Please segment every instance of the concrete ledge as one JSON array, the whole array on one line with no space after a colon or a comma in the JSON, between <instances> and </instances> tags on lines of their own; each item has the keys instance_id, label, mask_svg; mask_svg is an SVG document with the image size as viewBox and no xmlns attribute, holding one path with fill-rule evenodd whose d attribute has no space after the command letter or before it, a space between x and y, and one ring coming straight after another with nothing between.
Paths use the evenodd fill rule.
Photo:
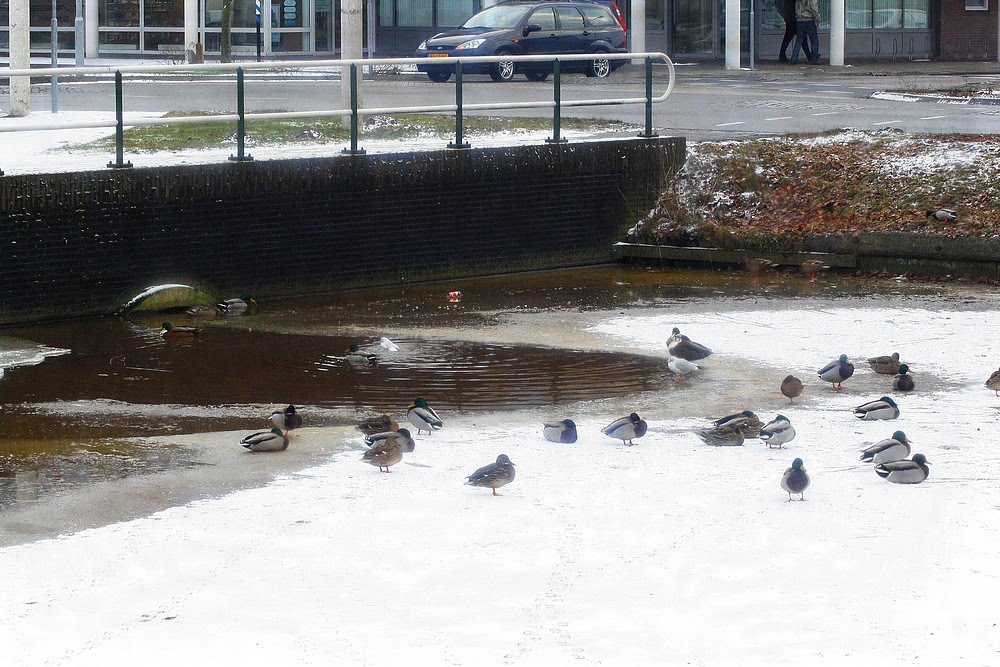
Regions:
<instances>
[{"instance_id":1,"label":"concrete ledge","mask_svg":"<svg viewBox=\"0 0 1000 667\"><path fill-rule=\"evenodd\" d=\"M820 260L830 267L839 268L857 268L857 260L854 254L840 254L821 252L805 252L779 253L748 250L726 250L702 247L664 246L645 244L616 243L613 249L616 257L620 259L630 258L653 259L665 261L704 263L713 264L743 264L748 260L755 258L767 259L780 265L798 266L808 260Z\"/></svg>"}]
</instances>

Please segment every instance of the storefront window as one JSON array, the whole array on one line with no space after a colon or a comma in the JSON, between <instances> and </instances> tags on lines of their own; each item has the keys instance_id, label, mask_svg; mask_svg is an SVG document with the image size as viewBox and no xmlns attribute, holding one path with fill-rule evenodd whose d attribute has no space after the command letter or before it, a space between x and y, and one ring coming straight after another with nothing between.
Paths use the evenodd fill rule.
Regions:
<instances>
[{"instance_id":1,"label":"storefront window","mask_svg":"<svg viewBox=\"0 0 1000 667\"><path fill-rule=\"evenodd\" d=\"M172 52L184 52L184 32L166 32L146 31L144 34L144 49L148 51L154 51L163 53Z\"/></svg>"},{"instance_id":2,"label":"storefront window","mask_svg":"<svg viewBox=\"0 0 1000 667\"><path fill-rule=\"evenodd\" d=\"M149 27L184 27L184 13L183 0L144 0L144 26Z\"/></svg>"},{"instance_id":3,"label":"storefront window","mask_svg":"<svg viewBox=\"0 0 1000 667\"><path fill-rule=\"evenodd\" d=\"M902 10L900 0L874 0L873 22L873 27L877 29L897 29L902 28Z\"/></svg>"},{"instance_id":4,"label":"storefront window","mask_svg":"<svg viewBox=\"0 0 1000 667\"><path fill-rule=\"evenodd\" d=\"M424 27L433 25L433 4L427 0L397 0L397 25L401 27Z\"/></svg>"},{"instance_id":5,"label":"storefront window","mask_svg":"<svg viewBox=\"0 0 1000 667\"><path fill-rule=\"evenodd\" d=\"M438 6L437 25L443 27L457 27L461 25L475 13L474 8L473 0L438 0Z\"/></svg>"},{"instance_id":6,"label":"storefront window","mask_svg":"<svg viewBox=\"0 0 1000 667\"><path fill-rule=\"evenodd\" d=\"M392 0L381 0L378 7L379 21L379 26L384 27L391 27L395 25L394 20L394 4Z\"/></svg>"},{"instance_id":7,"label":"storefront window","mask_svg":"<svg viewBox=\"0 0 1000 667\"><path fill-rule=\"evenodd\" d=\"M248 28L256 26L255 0L233 0L232 28ZM222 0L205 0L205 25L209 27L221 27L222 13ZM293 13L299 18L297 25L301 26L302 14L300 5L304 0L272 0L272 11L277 11L281 2L293 4L293 8L285 13ZM181 0L177 0L180 5Z\"/></svg>"},{"instance_id":8,"label":"storefront window","mask_svg":"<svg viewBox=\"0 0 1000 667\"><path fill-rule=\"evenodd\" d=\"M117 31L99 32L99 48L103 51L137 51L139 48L139 32Z\"/></svg>"},{"instance_id":9,"label":"storefront window","mask_svg":"<svg viewBox=\"0 0 1000 667\"><path fill-rule=\"evenodd\" d=\"M665 26L665 0L648 0L646 4L646 30L663 30Z\"/></svg>"},{"instance_id":10,"label":"storefront window","mask_svg":"<svg viewBox=\"0 0 1000 667\"><path fill-rule=\"evenodd\" d=\"M761 24L764 29L779 31L784 31L784 17L782 13L784 5L784 0L765 0L764 6L761 17Z\"/></svg>"},{"instance_id":11,"label":"storefront window","mask_svg":"<svg viewBox=\"0 0 1000 667\"><path fill-rule=\"evenodd\" d=\"M50 27L52 15L52 5L51 0L29 0L29 26L34 27ZM60 27L73 26L75 18L75 0L57 0L56 15Z\"/></svg>"},{"instance_id":12,"label":"storefront window","mask_svg":"<svg viewBox=\"0 0 1000 667\"><path fill-rule=\"evenodd\" d=\"M845 17L846 29L870 29L872 26L872 0L846 0Z\"/></svg>"},{"instance_id":13,"label":"storefront window","mask_svg":"<svg viewBox=\"0 0 1000 667\"><path fill-rule=\"evenodd\" d=\"M929 4L928 0L904 0L904 28L919 28L926 29L929 25L928 19L929 11Z\"/></svg>"},{"instance_id":14,"label":"storefront window","mask_svg":"<svg viewBox=\"0 0 1000 667\"><path fill-rule=\"evenodd\" d=\"M139 27L139 4L138 0L102 0L99 8L101 20L100 25L106 27Z\"/></svg>"},{"instance_id":15,"label":"storefront window","mask_svg":"<svg viewBox=\"0 0 1000 667\"><path fill-rule=\"evenodd\" d=\"M713 15L712 0L674 0L674 24L675 28L674 43L675 52L688 54L711 53L713 49Z\"/></svg>"}]
</instances>

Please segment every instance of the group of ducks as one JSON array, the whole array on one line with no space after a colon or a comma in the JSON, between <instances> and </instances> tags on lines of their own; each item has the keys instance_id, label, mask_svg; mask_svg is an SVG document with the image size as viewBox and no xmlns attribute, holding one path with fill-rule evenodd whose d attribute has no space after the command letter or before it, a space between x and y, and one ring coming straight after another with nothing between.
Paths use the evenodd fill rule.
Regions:
<instances>
[{"instance_id":1,"label":"group of ducks","mask_svg":"<svg viewBox=\"0 0 1000 667\"><path fill-rule=\"evenodd\" d=\"M252 304L257 302L250 296L245 294L239 297L221 300L215 303L196 306L186 309L186 314L192 317L207 318L240 316L248 313ZM168 322L163 322L160 335L165 338L189 338L200 334L200 328L192 326L176 326Z\"/></svg>"}]
</instances>

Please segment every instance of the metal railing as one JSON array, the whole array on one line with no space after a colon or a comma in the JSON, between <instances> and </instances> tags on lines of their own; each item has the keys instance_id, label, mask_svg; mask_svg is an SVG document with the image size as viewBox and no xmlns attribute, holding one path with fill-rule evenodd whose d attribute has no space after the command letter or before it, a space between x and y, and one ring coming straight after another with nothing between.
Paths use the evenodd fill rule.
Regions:
<instances>
[{"instance_id":1,"label":"metal railing","mask_svg":"<svg viewBox=\"0 0 1000 667\"><path fill-rule=\"evenodd\" d=\"M561 136L562 108L575 107L644 104L645 108L645 126L638 136L651 138L657 136L652 127L652 106L667 99L673 89L675 81L674 65L667 55L657 52L622 54L599 53L589 54L533 56L483 56L434 59L434 67L455 66L455 103L404 107L364 107L359 104L358 85L359 67L367 67L429 64L428 58L388 58L283 62L214 63L191 65L143 65L114 67L104 66L22 69L0 69L0 80L16 77L41 77L58 75L64 77L115 77L115 119L65 122L19 122L15 124L0 123L0 133L50 130L115 128L115 161L107 163L109 168L130 168L132 163L124 161L124 127L207 123L236 123L237 152L230 160L245 161L254 159L245 152L246 123L255 121L350 117L350 147L343 149L342 153L357 155L365 153L359 146L359 116L380 114L455 112L455 140L447 145L452 149L470 148L463 135L463 116L468 111L504 109L553 109L553 135L547 142L562 143L567 140ZM236 73L237 110L235 114L125 119L123 76L128 75L215 73ZM350 75L350 109L249 113L245 113L244 76L245 71L304 70L336 67ZM493 102L466 104L463 100L463 63L492 63L552 62L553 84L553 100L512 102ZM561 66L568 62L603 60L641 60L645 66L645 93L643 97L567 100L562 97ZM658 96L653 95L653 62L667 64L668 78L666 90Z\"/></svg>"}]
</instances>

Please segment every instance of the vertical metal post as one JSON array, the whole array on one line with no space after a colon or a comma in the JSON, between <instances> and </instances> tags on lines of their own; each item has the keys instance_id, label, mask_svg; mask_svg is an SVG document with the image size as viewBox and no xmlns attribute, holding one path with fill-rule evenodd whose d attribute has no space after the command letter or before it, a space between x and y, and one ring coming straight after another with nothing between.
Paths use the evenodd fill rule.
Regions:
<instances>
[{"instance_id":1,"label":"vertical metal post","mask_svg":"<svg viewBox=\"0 0 1000 667\"><path fill-rule=\"evenodd\" d=\"M465 149L470 148L470 144L463 141L463 100L462 67L462 61L456 62L456 69L455 73L456 77L456 134L455 141L448 144L448 149Z\"/></svg>"},{"instance_id":2,"label":"vertical metal post","mask_svg":"<svg viewBox=\"0 0 1000 667\"><path fill-rule=\"evenodd\" d=\"M255 0L255 10L256 32L256 58L257 62L261 62L262 40L261 11L261 0Z\"/></svg>"},{"instance_id":3,"label":"vertical metal post","mask_svg":"<svg viewBox=\"0 0 1000 667\"><path fill-rule=\"evenodd\" d=\"M58 31L57 8L57 0L52 0L51 7L51 64L52 68L58 68ZM58 75L51 75L51 89L50 93L51 103L51 112L54 114L58 112Z\"/></svg>"},{"instance_id":4,"label":"vertical metal post","mask_svg":"<svg viewBox=\"0 0 1000 667\"><path fill-rule=\"evenodd\" d=\"M756 0L750 0L749 9L749 68L752 72L755 68L755 34L754 25L755 21L754 2Z\"/></svg>"},{"instance_id":5,"label":"vertical metal post","mask_svg":"<svg viewBox=\"0 0 1000 667\"><path fill-rule=\"evenodd\" d=\"M75 31L74 44L75 66L80 67L84 66L85 40L84 11L83 0L76 0L76 13L74 25Z\"/></svg>"},{"instance_id":6,"label":"vertical metal post","mask_svg":"<svg viewBox=\"0 0 1000 667\"><path fill-rule=\"evenodd\" d=\"M352 63L349 70L350 80L349 85L351 111L350 124L350 136L351 146L342 150L343 154L360 155L365 154L365 149L358 149L358 127L359 123L358 104L358 82L357 84L358 69L356 64Z\"/></svg>"},{"instance_id":7,"label":"vertical metal post","mask_svg":"<svg viewBox=\"0 0 1000 667\"><path fill-rule=\"evenodd\" d=\"M645 85L646 89L645 114L645 130L637 136L647 138L651 138L659 136L652 130L652 101L653 97L652 92L652 58L648 56L645 59Z\"/></svg>"},{"instance_id":8,"label":"vertical metal post","mask_svg":"<svg viewBox=\"0 0 1000 667\"><path fill-rule=\"evenodd\" d=\"M123 159L123 94L122 75L120 71L115 71L115 78L116 118L115 144L116 142L116 161L108 163L107 167L117 169L130 168L133 166L130 162L126 163Z\"/></svg>"},{"instance_id":9,"label":"vertical metal post","mask_svg":"<svg viewBox=\"0 0 1000 667\"><path fill-rule=\"evenodd\" d=\"M554 100L553 121L553 137L545 139L546 143L567 143L566 139L560 137L561 125L561 64L558 58L554 60L553 69Z\"/></svg>"},{"instance_id":10,"label":"vertical metal post","mask_svg":"<svg viewBox=\"0 0 1000 667\"><path fill-rule=\"evenodd\" d=\"M236 156L230 155L228 159L235 162L252 161L253 157L245 154L245 100L244 71L242 67L238 67L236 71L237 93L237 152Z\"/></svg>"}]
</instances>

